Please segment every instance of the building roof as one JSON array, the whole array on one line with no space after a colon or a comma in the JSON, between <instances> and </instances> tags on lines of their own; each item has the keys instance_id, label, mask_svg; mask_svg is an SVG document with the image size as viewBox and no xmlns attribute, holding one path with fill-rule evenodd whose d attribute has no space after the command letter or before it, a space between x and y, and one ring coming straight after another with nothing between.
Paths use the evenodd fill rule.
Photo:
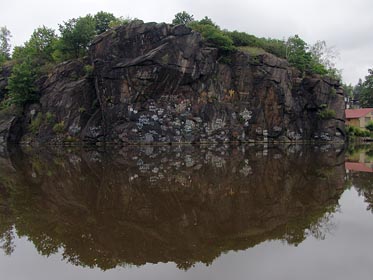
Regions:
<instances>
[{"instance_id":1,"label":"building roof","mask_svg":"<svg viewBox=\"0 0 373 280\"><path fill-rule=\"evenodd\" d=\"M373 169L371 168L370 168L363 163L355 162L345 162L345 168L349 170L350 171L366 172L373 173Z\"/></svg>"},{"instance_id":2,"label":"building roof","mask_svg":"<svg viewBox=\"0 0 373 280\"><path fill-rule=\"evenodd\" d=\"M345 109L346 119L350 119L359 118L364 116L369 113L373 111L373 108L365 108L361 109Z\"/></svg>"}]
</instances>

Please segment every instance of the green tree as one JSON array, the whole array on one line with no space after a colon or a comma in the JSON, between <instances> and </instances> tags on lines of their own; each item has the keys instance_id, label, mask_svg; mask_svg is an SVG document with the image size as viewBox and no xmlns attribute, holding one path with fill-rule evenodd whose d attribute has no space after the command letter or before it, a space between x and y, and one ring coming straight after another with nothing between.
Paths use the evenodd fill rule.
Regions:
<instances>
[{"instance_id":1,"label":"green tree","mask_svg":"<svg viewBox=\"0 0 373 280\"><path fill-rule=\"evenodd\" d=\"M365 77L365 81L363 82L361 91L360 96L360 106L364 108L373 107L373 69L369 69L368 71L368 75Z\"/></svg>"},{"instance_id":2,"label":"green tree","mask_svg":"<svg viewBox=\"0 0 373 280\"><path fill-rule=\"evenodd\" d=\"M78 58L85 55L88 48L90 42L96 34L96 23L94 19L91 15L86 15L88 16L76 18L71 19L59 26L59 30L61 34L61 38L59 42L58 47L64 59L74 58Z\"/></svg>"},{"instance_id":3,"label":"green tree","mask_svg":"<svg viewBox=\"0 0 373 280\"><path fill-rule=\"evenodd\" d=\"M189 23L194 21L194 19L193 15L188 14L186 11L185 11L175 14L174 20L173 18L172 24L176 25L181 24L185 24L185 25L189 24Z\"/></svg>"},{"instance_id":4,"label":"green tree","mask_svg":"<svg viewBox=\"0 0 373 280\"><path fill-rule=\"evenodd\" d=\"M39 64L46 61L53 61L52 55L55 50L56 44L58 38L54 30L44 26L36 29L31 36L31 38L25 43L23 47L15 47L13 53L13 59L23 60L22 59L30 58L35 60L39 60Z\"/></svg>"},{"instance_id":5,"label":"green tree","mask_svg":"<svg viewBox=\"0 0 373 280\"><path fill-rule=\"evenodd\" d=\"M9 90L7 102L9 104L15 104L21 106L25 105L27 103L32 102L37 100L37 89L35 85L35 82L37 75L35 68L35 66L30 59L25 59L22 63L16 64L13 68L11 76L9 77L7 89Z\"/></svg>"},{"instance_id":6,"label":"green tree","mask_svg":"<svg viewBox=\"0 0 373 280\"><path fill-rule=\"evenodd\" d=\"M211 18L210 18L206 16L198 22L200 23L198 24L205 25L209 25L214 27L218 29L220 29L219 26L214 23Z\"/></svg>"},{"instance_id":7,"label":"green tree","mask_svg":"<svg viewBox=\"0 0 373 280\"><path fill-rule=\"evenodd\" d=\"M312 57L312 71L321 74L325 74L336 79L341 79L341 71L336 68L335 62L339 55L338 51L333 47L328 47L325 41L317 41L315 44L309 47L309 51Z\"/></svg>"},{"instance_id":8,"label":"green tree","mask_svg":"<svg viewBox=\"0 0 373 280\"><path fill-rule=\"evenodd\" d=\"M361 78L360 77L358 83L354 86L353 91L353 100L361 102L360 101L360 100L363 88L363 82Z\"/></svg>"},{"instance_id":9,"label":"green tree","mask_svg":"<svg viewBox=\"0 0 373 280\"><path fill-rule=\"evenodd\" d=\"M96 34L99 34L104 32L110 29L110 23L113 22L114 22L118 19L111 13L109 13L101 11L94 15L95 26Z\"/></svg>"},{"instance_id":10,"label":"green tree","mask_svg":"<svg viewBox=\"0 0 373 280\"><path fill-rule=\"evenodd\" d=\"M286 43L286 57L289 62L294 66L301 70L303 72L310 68L309 67L312 59L311 54L307 51L308 47L305 41L301 39L298 35L296 35L292 37L289 37Z\"/></svg>"},{"instance_id":11,"label":"green tree","mask_svg":"<svg viewBox=\"0 0 373 280\"><path fill-rule=\"evenodd\" d=\"M10 51L11 47L10 42L11 34L9 30L8 30L6 26L4 26L0 28L0 64L9 59L10 59Z\"/></svg>"},{"instance_id":12,"label":"green tree","mask_svg":"<svg viewBox=\"0 0 373 280\"><path fill-rule=\"evenodd\" d=\"M348 84L342 84L342 85L345 95L349 97L349 98L353 98L353 94L354 86L353 88L352 84L346 85Z\"/></svg>"}]
</instances>

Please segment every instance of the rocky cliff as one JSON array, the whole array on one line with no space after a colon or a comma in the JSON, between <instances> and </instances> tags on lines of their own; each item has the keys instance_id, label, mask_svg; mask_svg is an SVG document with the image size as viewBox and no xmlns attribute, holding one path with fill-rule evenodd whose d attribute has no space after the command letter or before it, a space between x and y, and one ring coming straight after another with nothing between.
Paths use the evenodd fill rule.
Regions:
<instances>
[{"instance_id":1,"label":"rocky cliff","mask_svg":"<svg viewBox=\"0 0 373 280\"><path fill-rule=\"evenodd\" d=\"M337 81L317 76L302 75L297 69L290 67L287 61L269 54L253 55L239 51L222 58L217 49L205 44L200 34L182 25L174 26L165 24L133 22L101 34L92 42L87 60L68 61L57 66L49 76L40 81L41 98L39 103L27 107L20 122L7 120L4 131L9 131L13 123L22 123L22 129L13 129L18 135L2 136L13 141L36 142L58 142L75 141L129 143L176 142L202 143L206 142L255 141L302 141L307 140L344 141L344 104L343 91Z\"/></svg>"}]
</instances>

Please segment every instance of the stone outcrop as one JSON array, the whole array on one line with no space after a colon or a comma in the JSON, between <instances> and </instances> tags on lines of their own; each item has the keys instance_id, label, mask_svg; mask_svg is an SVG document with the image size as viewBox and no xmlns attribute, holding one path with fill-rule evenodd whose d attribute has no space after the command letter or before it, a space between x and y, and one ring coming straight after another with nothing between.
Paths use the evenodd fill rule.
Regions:
<instances>
[{"instance_id":1,"label":"stone outcrop","mask_svg":"<svg viewBox=\"0 0 373 280\"><path fill-rule=\"evenodd\" d=\"M41 103L27 109L24 122L25 130L23 141L52 142L77 141L127 143L177 142L200 143L210 142L283 141L344 141L344 104L343 91L337 81L317 76L304 76L284 60L267 53L255 56L238 51L226 57L221 57L217 49L205 44L200 34L182 25L174 26L166 24L135 22L100 34L92 43L87 61L69 61L57 66L41 86ZM41 126L29 131L28 127L38 116Z\"/></svg>"}]
</instances>

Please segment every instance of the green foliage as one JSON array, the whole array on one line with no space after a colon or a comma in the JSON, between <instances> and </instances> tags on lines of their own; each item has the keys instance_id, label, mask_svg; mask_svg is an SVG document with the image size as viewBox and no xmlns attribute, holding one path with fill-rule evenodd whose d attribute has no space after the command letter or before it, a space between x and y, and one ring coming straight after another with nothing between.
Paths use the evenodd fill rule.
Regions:
<instances>
[{"instance_id":1,"label":"green foliage","mask_svg":"<svg viewBox=\"0 0 373 280\"><path fill-rule=\"evenodd\" d=\"M218 29L220 29L219 26L214 23L211 18L210 18L206 16L198 22L200 23L198 24L205 25L210 25Z\"/></svg>"},{"instance_id":2,"label":"green foliage","mask_svg":"<svg viewBox=\"0 0 373 280\"><path fill-rule=\"evenodd\" d=\"M271 53L279 57L284 58L286 57L286 46L284 41L280 40L263 38L259 38L253 35L242 32L235 31L231 32L227 31L226 33L232 40L235 46L242 47L251 47L261 49L269 53Z\"/></svg>"},{"instance_id":3,"label":"green foliage","mask_svg":"<svg viewBox=\"0 0 373 280\"><path fill-rule=\"evenodd\" d=\"M48 124L52 124L53 123L55 119L55 115L53 113L49 112L47 112L45 118Z\"/></svg>"},{"instance_id":4,"label":"green foliage","mask_svg":"<svg viewBox=\"0 0 373 280\"><path fill-rule=\"evenodd\" d=\"M193 15L188 14L186 11L181 11L183 12L176 13L174 18L172 22L172 24L176 25L180 24L184 24L186 25L193 21L194 21L194 19Z\"/></svg>"},{"instance_id":5,"label":"green foliage","mask_svg":"<svg viewBox=\"0 0 373 280\"><path fill-rule=\"evenodd\" d=\"M29 126L29 131L30 129L31 133L36 134L38 132L41 125L43 121L43 115L40 111L35 118L31 120L31 122Z\"/></svg>"},{"instance_id":6,"label":"green foliage","mask_svg":"<svg viewBox=\"0 0 373 280\"><path fill-rule=\"evenodd\" d=\"M373 121L372 121L368 122L368 124L364 127L371 132L373 132Z\"/></svg>"},{"instance_id":7,"label":"green foliage","mask_svg":"<svg viewBox=\"0 0 373 280\"><path fill-rule=\"evenodd\" d=\"M301 39L298 35L294 35L296 36L291 37L287 40L286 47L286 57L290 64L291 64L299 69L303 72L305 72L308 68L309 70L310 63L311 65L312 58L311 54L307 51L307 45L305 41Z\"/></svg>"},{"instance_id":8,"label":"green foliage","mask_svg":"<svg viewBox=\"0 0 373 280\"><path fill-rule=\"evenodd\" d=\"M325 109L320 110L317 114L319 118L324 120L331 119L336 117L336 112L334 110L325 108Z\"/></svg>"},{"instance_id":9,"label":"green foliage","mask_svg":"<svg viewBox=\"0 0 373 280\"><path fill-rule=\"evenodd\" d=\"M335 61L339 55L337 51L336 51L334 47L328 47L325 41L318 41L313 45L308 47L312 57L312 67L315 67L314 72L320 74L329 76L336 79L341 79L341 75L340 71L335 68Z\"/></svg>"},{"instance_id":10,"label":"green foliage","mask_svg":"<svg viewBox=\"0 0 373 280\"><path fill-rule=\"evenodd\" d=\"M101 11L97 13L96 13L93 18L95 23L95 28L96 34L99 34L104 32L110 29L110 23L117 20L117 18L111 13Z\"/></svg>"},{"instance_id":11,"label":"green foliage","mask_svg":"<svg viewBox=\"0 0 373 280\"><path fill-rule=\"evenodd\" d=\"M41 64L45 63L49 61L53 61L52 55L55 50L57 41L58 39L56 34L54 30L44 26L36 29L31 36L31 38L21 47L19 46L14 48L13 55L13 59L19 60L30 59L34 60L36 64Z\"/></svg>"},{"instance_id":12,"label":"green foliage","mask_svg":"<svg viewBox=\"0 0 373 280\"><path fill-rule=\"evenodd\" d=\"M235 48L232 39L228 36L216 25L208 18L206 17L200 21L195 21L190 23L189 26L194 30L198 31L206 41L208 43L218 48L223 54L234 50Z\"/></svg>"},{"instance_id":13,"label":"green foliage","mask_svg":"<svg viewBox=\"0 0 373 280\"><path fill-rule=\"evenodd\" d=\"M346 131L349 138L358 137L369 137L371 136L371 132L367 130L362 129L358 127L352 126L346 126Z\"/></svg>"},{"instance_id":14,"label":"green foliage","mask_svg":"<svg viewBox=\"0 0 373 280\"><path fill-rule=\"evenodd\" d=\"M53 127L53 131L58 134L61 133L65 132L64 131L64 127L65 127L64 121L60 121L62 122L56 123Z\"/></svg>"},{"instance_id":15,"label":"green foliage","mask_svg":"<svg viewBox=\"0 0 373 280\"><path fill-rule=\"evenodd\" d=\"M133 21L139 20L137 19L132 19L128 17L126 18L120 17L113 20L109 23L109 27L112 28L119 26L125 25Z\"/></svg>"},{"instance_id":16,"label":"green foliage","mask_svg":"<svg viewBox=\"0 0 373 280\"><path fill-rule=\"evenodd\" d=\"M85 65L84 67L84 71L86 75L87 76L91 76L93 72L94 68L92 65Z\"/></svg>"},{"instance_id":17,"label":"green foliage","mask_svg":"<svg viewBox=\"0 0 373 280\"><path fill-rule=\"evenodd\" d=\"M373 69L369 69L368 71L368 75L365 77L365 81L359 86L361 86L360 91L359 98L360 96L360 105L364 108L368 108L373 107Z\"/></svg>"},{"instance_id":18,"label":"green foliage","mask_svg":"<svg viewBox=\"0 0 373 280\"><path fill-rule=\"evenodd\" d=\"M10 32L6 27L7 26L4 26L0 28L0 65L7 60L11 59L10 58L10 51L11 47L10 42L11 33Z\"/></svg>"},{"instance_id":19,"label":"green foliage","mask_svg":"<svg viewBox=\"0 0 373 280\"><path fill-rule=\"evenodd\" d=\"M353 94L354 88L351 84L347 85L348 84L342 84L343 89L345 94L345 96L347 96L351 98L353 98Z\"/></svg>"},{"instance_id":20,"label":"green foliage","mask_svg":"<svg viewBox=\"0 0 373 280\"><path fill-rule=\"evenodd\" d=\"M245 52L251 55L252 56L257 56L261 55L265 53L265 50L261 48L256 47L244 46L240 46L242 47L238 47L238 50Z\"/></svg>"},{"instance_id":21,"label":"green foliage","mask_svg":"<svg viewBox=\"0 0 373 280\"><path fill-rule=\"evenodd\" d=\"M91 15L86 15L88 16L76 18L71 19L64 23L59 25L59 29L61 36L58 46L58 50L64 59L77 58L81 57L85 55L88 48L89 43L93 38L96 33L96 23L94 19Z\"/></svg>"},{"instance_id":22,"label":"green foliage","mask_svg":"<svg viewBox=\"0 0 373 280\"><path fill-rule=\"evenodd\" d=\"M33 102L37 100L37 89L35 85L36 75L35 67L30 59L25 59L22 63L14 65L11 76L9 77L7 89L9 90L8 99L9 104L15 104L21 106L25 105L26 103Z\"/></svg>"}]
</instances>

